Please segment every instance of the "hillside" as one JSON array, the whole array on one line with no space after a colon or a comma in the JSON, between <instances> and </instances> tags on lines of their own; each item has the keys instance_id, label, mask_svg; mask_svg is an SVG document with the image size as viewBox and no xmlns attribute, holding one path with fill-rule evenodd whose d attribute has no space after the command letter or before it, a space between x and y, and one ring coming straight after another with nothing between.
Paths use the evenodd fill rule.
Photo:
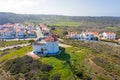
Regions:
<instances>
[{"instance_id":1,"label":"hillside","mask_svg":"<svg viewBox=\"0 0 120 80\"><path fill-rule=\"evenodd\" d=\"M23 22L27 22L25 21L32 22L36 22L51 23L66 22L92 22L106 24L119 24L120 22L120 17L96 17L82 16L69 16L55 15L36 15L32 14L34 15L30 14L31 15L27 14L20 14L10 13L0 12L0 24L8 23Z\"/></svg>"},{"instance_id":2,"label":"hillside","mask_svg":"<svg viewBox=\"0 0 120 80\"><path fill-rule=\"evenodd\" d=\"M100 43L99 42L93 43L76 41L72 40L64 40L63 44L68 44L73 46L71 47L67 47L63 48L63 47L60 48L61 52L59 55L53 56L40 57L39 59L33 59L30 57L26 56L27 53L32 51L32 48L31 46L32 45L21 48L17 48L11 49L5 51L1 51L0 54L4 54L4 55L1 55L0 60L0 80L119 80L120 78L120 68L119 70L120 65L119 61L120 55L120 47L117 47ZM9 52L5 54L4 53L6 52Z\"/></svg>"}]
</instances>

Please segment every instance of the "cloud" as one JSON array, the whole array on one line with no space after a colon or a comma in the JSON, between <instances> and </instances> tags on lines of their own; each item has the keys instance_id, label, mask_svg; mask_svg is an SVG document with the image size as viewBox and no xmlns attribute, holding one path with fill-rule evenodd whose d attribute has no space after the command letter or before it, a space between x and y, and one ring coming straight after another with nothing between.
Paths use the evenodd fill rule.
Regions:
<instances>
[{"instance_id":1,"label":"cloud","mask_svg":"<svg viewBox=\"0 0 120 80\"><path fill-rule=\"evenodd\" d=\"M23 13L27 13L25 12L31 13L29 12L33 10L34 11L36 9L38 9L46 3L46 0L0 0L0 11L5 12L10 12Z\"/></svg>"},{"instance_id":2,"label":"cloud","mask_svg":"<svg viewBox=\"0 0 120 80\"><path fill-rule=\"evenodd\" d=\"M71 8L70 10L68 8L70 7L65 7L69 4L68 3L64 5L63 2L61 3L60 4L61 0L60 2L56 0L0 0L0 11L3 12L11 12L18 13L22 14L20 13L25 14L63 14L67 15L71 13L71 10L70 12Z\"/></svg>"},{"instance_id":3,"label":"cloud","mask_svg":"<svg viewBox=\"0 0 120 80\"><path fill-rule=\"evenodd\" d=\"M86 14L88 16L105 15L103 16L108 15L119 15L120 13L119 9L120 9L119 5L120 1L118 0L115 1L111 0L104 0L106 1L98 0L0 0L0 12L10 12L26 14L52 14L69 15L81 15L85 16ZM109 6L108 4L109 2Z\"/></svg>"}]
</instances>

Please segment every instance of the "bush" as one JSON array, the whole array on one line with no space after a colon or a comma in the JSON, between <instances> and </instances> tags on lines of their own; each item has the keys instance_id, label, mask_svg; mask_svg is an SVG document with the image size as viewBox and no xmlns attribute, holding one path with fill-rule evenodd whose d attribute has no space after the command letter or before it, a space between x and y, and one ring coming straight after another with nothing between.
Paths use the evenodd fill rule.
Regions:
<instances>
[{"instance_id":1,"label":"bush","mask_svg":"<svg viewBox=\"0 0 120 80\"><path fill-rule=\"evenodd\" d=\"M15 77L19 75L21 76L17 79L20 79L22 76L22 79L29 80L33 79L38 80L48 80L49 74L47 73L53 69L54 68L50 65L45 64L41 64L43 63L37 60L32 59L31 57L25 56L23 57L19 57L8 61L1 67L7 72L8 70L11 74L12 77L13 75L15 80L17 77ZM41 72L41 73L37 73L40 72ZM40 74L42 73L42 75Z\"/></svg>"},{"instance_id":2,"label":"bush","mask_svg":"<svg viewBox=\"0 0 120 80\"><path fill-rule=\"evenodd\" d=\"M32 44L34 41L35 40L28 40L30 41L28 42Z\"/></svg>"},{"instance_id":3,"label":"bush","mask_svg":"<svg viewBox=\"0 0 120 80\"><path fill-rule=\"evenodd\" d=\"M53 68L51 65L43 64L41 68L41 71L44 72L48 72L52 70Z\"/></svg>"},{"instance_id":4,"label":"bush","mask_svg":"<svg viewBox=\"0 0 120 80\"><path fill-rule=\"evenodd\" d=\"M78 71L75 73L78 78L82 79L83 77L83 73L79 71Z\"/></svg>"},{"instance_id":5,"label":"bush","mask_svg":"<svg viewBox=\"0 0 120 80\"><path fill-rule=\"evenodd\" d=\"M51 80L60 80L60 74L54 74L53 76L52 74Z\"/></svg>"}]
</instances>

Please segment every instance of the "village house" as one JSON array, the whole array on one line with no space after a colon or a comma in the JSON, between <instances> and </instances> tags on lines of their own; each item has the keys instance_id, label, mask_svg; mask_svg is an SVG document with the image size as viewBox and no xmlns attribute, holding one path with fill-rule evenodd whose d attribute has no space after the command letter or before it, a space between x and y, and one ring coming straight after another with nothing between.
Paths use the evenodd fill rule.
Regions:
<instances>
[{"instance_id":1,"label":"village house","mask_svg":"<svg viewBox=\"0 0 120 80\"><path fill-rule=\"evenodd\" d=\"M8 29L4 29L3 32L3 38L6 39L11 39L15 38L15 34L14 34L13 30Z\"/></svg>"},{"instance_id":2,"label":"village house","mask_svg":"<svg viewBox=\"0 0 120 80\"><path fill-rule=\"evenodd\" d=\"M98 41L100 39L111 40L115 40L116 38L116 34L112 32L104 32L101 34L98 33L100 32L91 32L85 31L87 32L82 32L81 34L77 34L77 32L70 32L67 36L66 34L66 38L71 38L83 41Z\"/></svg>"},{"instance_id":3,"label":"village house","mask_svg":"<svg viewBox=\"0 0 120 80\"><path fill-rule=\"evenodd\" d=\"M116 34L112 32L103 32L101 35L101 39L110 40L115 40L116 38Z\"/></svg>"},{"instance_id":4,"label":"village house","mask_svg":"<svg viewBox=\"0 0 120 80\"><path fill-rule=\"evenodd\" d=\"M0 38L5 39L11 39L15 38L15 34L14 25L9 23L7 24L1 25L0 30Z\"/></svg>"},{"instance_id":5,"label":"village house","mask_svg":"<svg viewBox=\"0 0 120 80\"><path fill-rule=\"evenodd\" d=\"M94 35L94 40L97 41L100 39L99 32L95 31L94 32L90 32Z\"/></svg>"},{"instance_id":6,"label":"village house","mask_svg":"<svg viewBox=\"0 0 120 80\"><path fill-rule=\"evenodd\" d=\"M93 41L94 39L94 34L91 32L82 32L80 35L79 39L77 40L86 41Z\"/></svg>"},{"instance_id":7,"label":"village house","mask_svg":"<svg viewBox=\"0 0 120 80\"><path fill-rule=\"evenodd\" d=\"M41 27L42 32L44 35L49 34L50 30L45 24L40 24L40 29Z\"/></svg>"},{"instance_id":8,"label":"village house","mask_svg":"<svg viewBox=\"0 0 120 80\"><path fill-rule=\"evenodd\" d=\"M90 41L94 40L94 34L91 32L82 32L81 34L77 34L77 32L72 32L70 33L65 37L70 38L71 38L83 41Z\"/></svg>"},{"instance_id":9,"label":"village house","mask_svg":"<svg viewBox=\"0 0 120 80\"><path fill-rule=\"evenodd\" d=\"M66 34L66 38L70 38L77 39L79 38L79 34L76 33L78 32L70 32L70 34L69 32L67 36Z\"/></svg>"},{"instance_id":10,"label":"village house","mask_svg":"<svg viewBox=\"0 0 120 80\"><path fill-rule=\"evenodd\" d=\"M0 25L0 40L7 39L11 39L15 38L22 39L27 38L27 34L28 36L28 37L32 38L36 38L36 31L35 33L36 27L33 25L28 25L25 29L25 26L24 25L19 23L14 24L6 23L8 24Z\"/></svg>"},{"instance_id":11,"label":"village house","mask_svg":"<svg viewBox=\"0 0 120 80\"><path fill-rule=\"evenodd\" d=\"M26 37L26 32L24 28L16 28L16 38L21 39L27 38Z\"/></svg>"},{"instance_id":12,"label":"village house","mask_svg":"<svg viewBox=\"0 0 120 80\"><path fill-rule=\"evenodd\" d=\"M31 25L26 26L26 28L28 31L31 30L36 30L36 27L35 26L31 24Z\"/></svg>"},{"instance_id":13,"label":"village house","mask_svg":"<svg viewBox=\"0 0 120 80\"><path fill-rule=\"evenodd\" d=\"M35 30L28 30L27 33L27 37L29 38L33 38L37 37L36 32Z\"/></svg>"},{"instance_id":14,"label":"village house","mask_svg":"<svg viewBox=\"0 0 120 80\"><path fill-rule=\"evenodd\" d=\"M53 34L52 35L48 37L40 38L33 43L33 52L42 56L49 55L57 55L59 52L59 48L58 41L57 37Z\"/></svg>"},{"instance_id":15,"label":"village house","mask_svg":"<svg viewBox=\"0 0 120 80\"><path fill-rule=\"evenodd\" d=\"M17 23L16 22L14 29L15 27L16 34L16 38L21 39L27 38L26 37L26 33L25 26L23 24Z\"/></svg>"},{"instance_id":16,"label":"village house","mask_svg":"<svg viewBox=\"0 0 120 80\"><path fill-rule=\"evenodd\" d=\"M31 24L31 25L26 26L26 34L27 38L36 38L37 37L36 32L36 27L35 26Z\"/></svg>"}]
</instances>

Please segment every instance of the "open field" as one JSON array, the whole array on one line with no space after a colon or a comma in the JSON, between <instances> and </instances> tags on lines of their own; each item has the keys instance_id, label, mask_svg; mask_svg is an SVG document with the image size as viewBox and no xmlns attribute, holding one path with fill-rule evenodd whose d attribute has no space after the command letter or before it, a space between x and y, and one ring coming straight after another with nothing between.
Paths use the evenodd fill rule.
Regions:
<instances>
[{"instance_id":1,"label":"open field","mask_svg":"<svg viewBox=\"0 0 120 80\"><path fill-rule=\"evenodd\" d=\"M62 23L61 21L60 24L47 24L51 27L49 28L56 26L57 26L55 30L52 30L52 32L57 33L60 37L63 36L61 37L65 36L63 34L64 31L72 32L76 32L81 33L83 31L93 31L100 32L111 31L117 34L115 35L118 37L120 37L120 27L116 25L114 26L109 25L107 24L103 24L95 22L86 22L82 21L84 22L75 22L76 23L73 25L70 24L75 23L73 22L67 22L69 23L65 22Z\"/></svg>"},{"instance_id":2,"label":"open field","mask_svg":"<svg viewBox=\"0 0 120 80\"><path fill-rule=\"evenodd\" d=\"M115 46L109 45L103 43L97 42L83 42L70 39L61 39L60 44L61 48L60 46L61 53L59 55L53 56L49 56L41 57L32 55L32 59L31 56L30 58L31 54L29 56L25 56L32 52L32 48L31 44L30 46L14 48L9 50L4 51L0 51L0 72L3 74L0 74L0 79L4 80L8 79L12 79L13 80L17 78L18 79L22 79L31 80L29 79L38 80L82 80L119 80L120 78L120 68L119 70L120 64L120 52L120 48L119 46ZM63 32L67 30L68 31L79 31L78 27L71 27L67 26L65 27L58 27L54 30L51 32L57 33L60 37L64 37ZM9 42L9 45L14 45L15 42ZM16 44L21 44L22 42L21 43L17 42ZM28 42L24 42L26 43L30 42L29 40ZM5 78L2 77L4 76Z\"/></svg>"},{"instance_id":3,"label":"open field","mask_svg":"<svg viewBox=\"0 0 120 80\"><path fill-rule=\"evenodd\" d=\"M12 46L13 45L24 44L29 43L29 40L21 40L17 41L0 41L0 47Z\"/></svg>"},{"instance_id":4,"label":"open field","mask_svg":"<svg viewBox=\"0 0 120 80\"><path fill-rule=\"evenodd\" d=\"M51 80L51 79L54 80L53 78L56 78L62 80L77 80L81 79L85 80L89 79L96 80L114 80L114 79L118 80L120 79L119 66L120 68L119 59L119 50L117 47L116 50L112 47L113 48L112 50L110 45L107 45L96 43L95 44L91 43L86 43L78 41L64 40L64 44L72 45L72 47L68 47L60 48L61 49L61 53L59 55L53 56L49 57L51 56L41 57L36 60L45 64L52 66L53 68L49 71L45 73L41 72L41 68L37 68L38 72L33 75L26 76L24 75L28 73L26 71L16 75L17 74L11 75L9 73L9 77L7 78L13 78L18 75L20 76L23 75L22 79L27 78L28 80L30 76L31 78L37 76L35 77L39 79L37 80L41 80L40 77L40 75L46 79ZM4 60L6 64L6 59L7 60L17 58L21 57L21 58L25 56L27 53L32 51L32 50L31 46L27 46L19 49L13 49L9 51L11 53L7 54L4 54L4 55L0 57L0 62L3 63L4 63ZM36 66L39 65L38 63L36 64L33 63L35 67ZM27 66L25 69L25 67L21 70L26 70ZM32 70L34 68L32 67L28 67ZM14 65L14 69L16 67L18 67ZM22 66L24 66L27 64L21 63L25 65ZM33 74L33 72L29 73L32 74ZM110 48L111 50L111 51L109 50ZM26 58L25 62L27 60ZM100 48L99 50L97 49ZM47 68L47 66L45 67ZM47 70L49 69L45 69ZM97 47L96 45L97 44ZM7 61L8 62L10 61ZM6 68L7 70L7 67Z\"/></svg>"},{"instance_id":5,"label":"open field","mask_svg":"<svg viewBox=\"0 0 120 80\"><path fill-rule=\"evenodd\" d=\"M0 62L4 61L5 60L11 59L15 57L19 57L23 56L27 53L31 51L32 51L32 47L30 46L25 46L27 47L17 48L16 48L8 50L9 53L0 57ZM5 51L1 52L4 53L4 52ZM6 52L7 52L7 51L6 50ZM0 54L1 54L1 53L0 52Z\"/></svg>"},{"instance_id":6,"label":"open field","mask_svg":"<svg viewBox=\"0 0 120 80\"><path fill-rule=\"evenodd\" d=\"M49 25L53 26L51 25L56 26L79 26L83 23L81 22L76 22L70 21L72 22L60 22L53 24L47 24Z\"/></svg>"}]
</instances>

